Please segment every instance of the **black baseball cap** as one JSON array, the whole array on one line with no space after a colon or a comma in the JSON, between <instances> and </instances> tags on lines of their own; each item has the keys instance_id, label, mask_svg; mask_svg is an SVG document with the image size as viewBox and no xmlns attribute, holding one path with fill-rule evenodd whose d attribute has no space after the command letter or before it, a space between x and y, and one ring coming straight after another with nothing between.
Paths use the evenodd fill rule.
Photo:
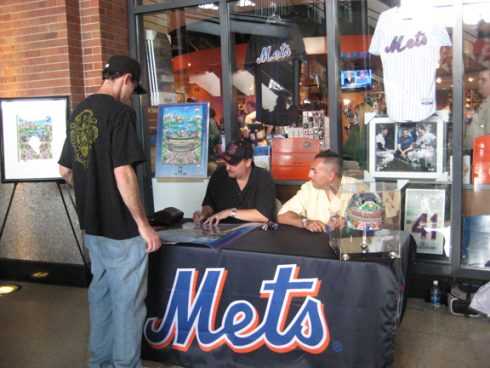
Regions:
<instances>
[{"instance_id":1,"label":"black baseball cap","mask_svg":"<svg viewBox=\"0 0 490 368\"><path fill-rule=\"evenodd\" d=\"M242 140L236 140L229 143L226 147L225 153L222 156L223 160L229 164L234 165L238 164L241 160L246 159L253 158L253 149L251 145L248 141Z\"/></svg>"},{"instance_id":2,"label":"black baseball cap","mask_svg":"<svg viewBox=\"0 0 490 368\"><path fill-rule=\"evenodd\" d=\"M122 55L116 55L111 57L104 67L103 73L107 73L111 74L119 72L121 74L131 74L133 80L139 83L138 84L133 93L140 94L147 94L146 90L142 87L140 83L141 71L140 65L137 61L130 57Z\"/></svg>"}]
</instances>

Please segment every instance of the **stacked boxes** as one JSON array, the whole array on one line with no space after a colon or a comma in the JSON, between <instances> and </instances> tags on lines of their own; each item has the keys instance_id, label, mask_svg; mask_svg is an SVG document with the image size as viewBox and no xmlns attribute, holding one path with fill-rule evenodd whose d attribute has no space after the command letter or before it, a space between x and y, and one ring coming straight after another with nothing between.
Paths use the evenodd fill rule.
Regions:
<instances>
[{"instance_id":1,"label":"stacked boxes","mask_svg":"<svg viewBox=\"0 0 490 368\"><path fill-rule=\"evenodd\" d=\"M311 162L316 154L320 153L320 143L318 139L306 138L288 138L284 139L274 139L272 142L272 150L271 171L272 175L275 180L307 181Z\"/></svg>"}]
</instances>

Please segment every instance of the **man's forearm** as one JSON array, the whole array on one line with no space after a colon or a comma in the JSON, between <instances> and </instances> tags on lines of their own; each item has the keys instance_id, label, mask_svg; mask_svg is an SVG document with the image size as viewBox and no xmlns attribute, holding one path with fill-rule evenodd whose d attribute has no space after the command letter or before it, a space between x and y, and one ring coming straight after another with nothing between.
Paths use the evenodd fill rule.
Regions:
<instances>
[{"instance_id":1,"label":"man's forearm","mask_svg":"<svg viewBox=\"0 0 490 368\"><path fill-rule=\"evenodd\" d=\"M292 211L288 211L285 213L277 216L279 217L277 218L279 223L284 224L291 225L297 227L304 227L302 221L303 217Z\"/></svg>"},{"instance_id":2,"label":"man's forearm","mask_svg":"<svg viewBox=\"0 0 490 368\"><path fill-rule=\"evenodd\" d=\"M73 187L73 172L72 170L61 165L59 167L60 174L66 182L66 183L72 187Z\"/></svg>"},{"instance_id":3,"label":"man's forearm","mask_svg":"<svg viewBox=\"0 0 490 368\"><path fill-rule=\"evenodd\" d=\"M235 218L236 218L243 221L254 222L265 222L269 221L269 219L256 209L238 209Z\"/></svg>"},{"instance_id":4,"label":"man's forearm","mask_svg":"<svg viewBox=\"0 0 490 368\"><path fill-rule=\"evenodd\" d=\"M117 187L125 204L130 212L138 227L145 226L150 226L144 209L142 205L136 174L132 166L126 165L115 168L114 171Z\"/></svg>"}]
</instances>

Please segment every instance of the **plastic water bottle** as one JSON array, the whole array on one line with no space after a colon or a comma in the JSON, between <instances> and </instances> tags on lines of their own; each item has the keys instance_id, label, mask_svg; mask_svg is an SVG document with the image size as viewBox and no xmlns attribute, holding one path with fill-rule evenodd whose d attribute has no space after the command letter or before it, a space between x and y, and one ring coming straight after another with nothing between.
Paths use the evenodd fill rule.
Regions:
<instances>
[{"instance_id":1,"label":"plastic water bottle","mask_svg":"<svg viewBox=\"0 0 490 368\"><path fill-rule=\"evenodd\" d=\"M438 280L434 280L433 282L433 286L432 286L430 298L432 307L434 309L439 309L441 305L441 292L439 287Z\"/></svg>"}]
</instances>

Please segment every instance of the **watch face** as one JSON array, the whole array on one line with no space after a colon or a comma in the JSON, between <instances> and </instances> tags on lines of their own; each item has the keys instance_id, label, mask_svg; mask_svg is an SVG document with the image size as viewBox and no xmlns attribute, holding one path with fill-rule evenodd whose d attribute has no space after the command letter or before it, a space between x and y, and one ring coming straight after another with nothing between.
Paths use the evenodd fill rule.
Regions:
<instances>
[{"instance_id":1,"label":"watch face","mask_svg":"<svg viewBox=\"0 0 490 368\"><path fill-rule=\"evenodd\" d=\"M235 217L237 213L237 209L236 208L232 208L231 211L231 216L234 217Z\"/></svg>"}]
</instances>

